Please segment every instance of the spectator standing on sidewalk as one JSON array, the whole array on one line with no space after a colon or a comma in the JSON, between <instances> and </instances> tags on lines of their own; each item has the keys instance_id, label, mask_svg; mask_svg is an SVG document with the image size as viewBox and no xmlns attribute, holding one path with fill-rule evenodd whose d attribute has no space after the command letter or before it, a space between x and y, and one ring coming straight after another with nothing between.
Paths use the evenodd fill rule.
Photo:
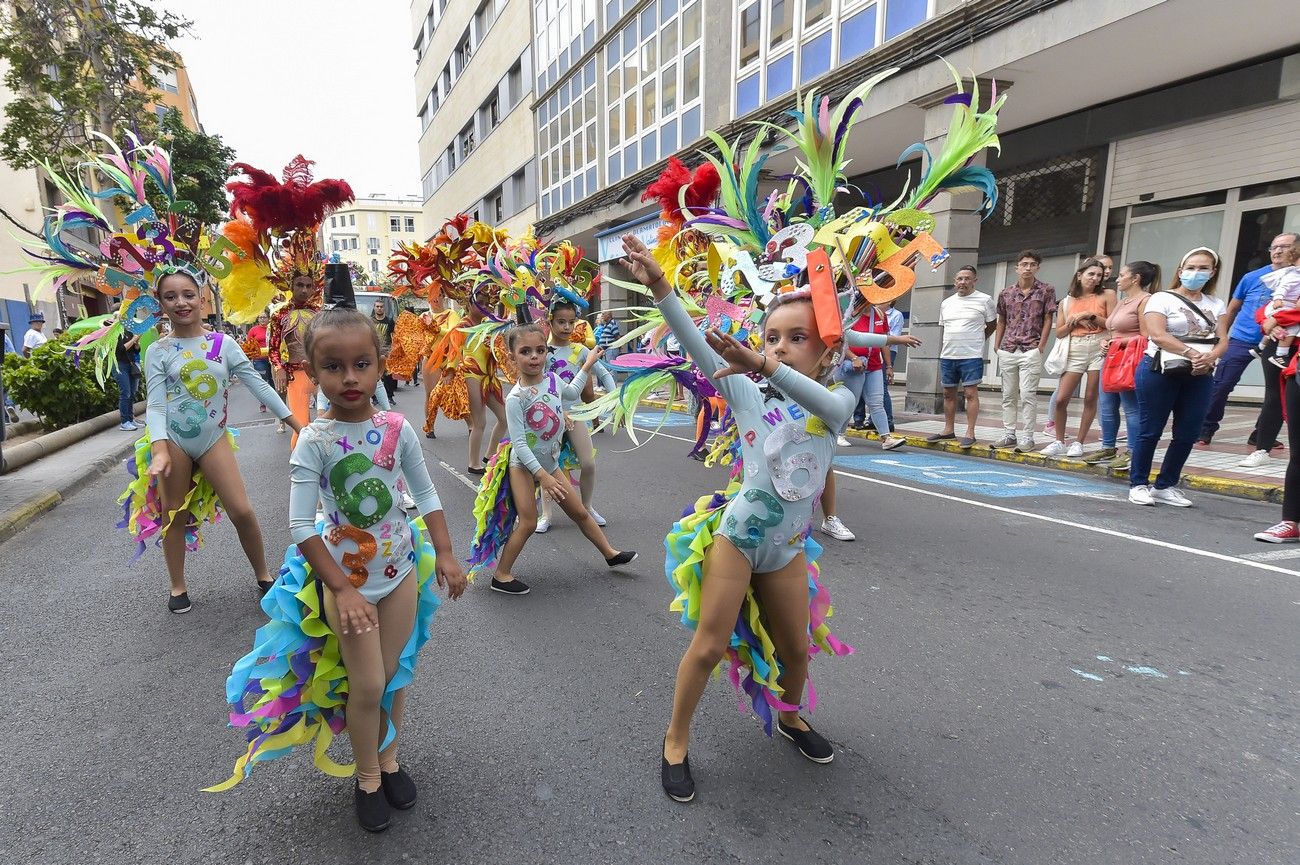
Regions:
<instances>
[{"instance_id":1,"label":"spectator standing on sidewalk","mask_svg":"<svg viewBox=\"0 0 1300 865\"><path fill-rule=\"evenodd\" d=\"M1263 276L1289 265L1293 247L1298 241L1297 233L1287 232L1274 237L1269 247L1270 264L1247 273L1241 278L1228 304L1226 313L1230 326L1225 353L1214 374L1213 390L1208 411L1198 440L1207 446L1218 431L1229 397L1254 357L1250 352L1264 336L1254 313L1271 300L1271 291L1262 281ZM1282 423L1282 399L1281 376L1264 364L1264 401L1249 442L1257 449L1238 464L1244 467L1257 468L1268 463L1270 450L1277 446Z\"/></svg>"},{"instance_id":2,"label":"spectator standing on sidewalk","mask_svg":"<svg viewBox=\"0 0 1300 865\"><path fill-rule=\"evenodd\" d=\"M1146 302L1143 319L1149 339L1148 350L1137 371L1136 380L1141 416L1141 436L1132 446L1129 502L1141 505L1167 504L1187 508L1193 504L1176 488L1205 416L1213 388L1212 371L1226 350L1228 326L1225 303L1213 295L1220 267L1218 254L1202 246L1189 251L1181 260L1174 283L1165 291L1157 293ZM1153 489L1149 484L1154 451L1172 414L1173 422L1172 436Z\"/></svg>"},{"instance_id":3,"label":"spectator standing on sidewalk","mask_svg":"<svg viewBox=\"0 0 1300 865\"><path fill-rule=\"evenodd\" d=\"M381 347L381 357L386 359L391 350L393 332L395 325L395 319L389 314L387 302L382 299L374 301L372 310L374 326L379 335ZM382 377L382 382L390 403L394 402L397 388L397 381L392 375L385 371Z\"/></svg>"},{"instance_id":4,"label":"spectator standing on sidewalk","mask_svg":"<svg viewBox=\"0 0 1300 865\"><path fill-rule=\"evenodd\" d=\"M1287 470L1285 475L1281 522L1254 535L1255 540L1276 544L1300 542L1300 439L1300 384L1296 376L1296 362L1294 358L1282 375L1289 452ZM1277 325L1281 327L1300 324L1300 310L1279 310L1276 319Z\"/></svg>"},{"instance_id":5,"label":"spectator standing on sidewalk","mask_svg":"<svg viewBox=\"0 0 1300 865\"><path fill-rule=\"evenodd\" d=\"M19 416L15 405L6 390L4 394L4 405L8 420L12 423L18 423ZM7 330L4 330L3 354L18 353ZM0 362L4 356L0 353Z\"/></svg>"},{"instance_id":6,"label":"spectator standing on sidewalk","mask_svg":"<svg viewBox=\"0 0 1300 865\"><path fill-rule=\"evenodd\" d=\"M1072 279L1067 295L1058 306L1056 335L1058 339L1069 339L1069 345L1065 365L1058 381L1054 421L1056 438L1040 452L1046 456L1080 457L1096 414L1103 354L1102 343L1106 330L1106 321L1114 307L1114 293L1104 287L1104 266L1094 257L1081 262ZM1065 442L1068 408L1081 379L1085 382L1083 396L1084 404L1076 438L1067 448Z\"/></svg>"},{"instance_id":7,"label":"spectator standing on sidewalk","mask_svg":"<svg viewBox=\"0 0 1300 865\"><path fill-rule=\"evenodd\" d=\"M887 387L893 384L898 349L895 344L891 344L888 350L889 361L886 368L886 387L884 393L884 408L888 424L888 432L892 433L895 429L892 398ZM888 335L895 337L901 336L906 322L904 315L895 308L895 301L890 301L886 306L875 305L876 312L885 317L888 325ZM874 429L874 422L867 418L866 389L864 389L858 400L850 426L857 430Z\"/></svg>"},{"instance_id":8,"label":"spectator standing on sidewalk","mask_svg":"<svg viewBox=\"0 0 1300 865\"><path fill-rule=\"evenodd\" d=\"M48 338L44 335L43 331L45 320L44 314L38 311L32 314L29 319L29 328L23 338L23 357L30 357L32 350L47 342Z\"/></svg>"},{"instance_id":9,"label":"spectator standing on sidewalk","mask_svg":"<svg viewBox=\"0 0 1300 865\"><path fill-rule=\"evenodd\" d=\"M976 290L977 270L974 265L959 268L954 281L955 294L945 299L940 305L940 323L942 330L942 345L940 353L940 378L944 393L944 431L927 437L932 442L956 438L955 429L957 390L960 386L965 393L967 432L959 441L960 447L967 448L974 444L979 408L978 386L983 377L985 341L996 328L997 313L993 299L987 294Z\"/></svg>"},{"instance_id":10,"label":"spectator standing on sidewalk","mask_svg":"<svg viewBox=\"0 0 1300 865\"><path fill-rule=\"evenodd\" d=\"M605 351L605 360L613 359L618 351L610 347L621 335L620 328L611 311L605 311L600 314L597 326L595 330L595 335L598 347Z\"/></svg>"},{"instance_id":11,"label":"spectator standing on sidewalk","mask_svg":"<svg viewBox=\"0 0 1300 865\"><path fill-rule=\"evenodd\" d=\"M1142 336L1140 322L1143 309L1151 294L1159 289L1161 274L1159 267L1151 262L1139 260L1126 264L1120 270L1116 285L1122 298L1118 299L1106 323L1110 336L1108 344L1121 347ZM1103 390L1099 397L1102 448L1088 459L1092 464L1110 460L1110 468L1128 470L1131 457L1119 455L1117 448L1120 410L1124 414L1126 437L1130 452L1140 437L1141 417L1137 393L1135 389L1128 391L1110 392Z\"/></svg>"},{"instance_id":12,"label":"spectator standing on sidewalk","mask_svg":"<svg viewBox=\"0 0 1300 865\"><path fill-rule=\"evenodd\" d=\"M1014 447L1023 452L1033 450L1037 417L1038 388L1041 380L1043 356L1047 346L1057 305L1055 289L1036 278L1042 257L1034 250L1025 250L1017 259L1017 281L1002 291L997 300L997 320L994 343L998 358L1001 378L1004 435L994 446L1000 448Z\"/></svg>"},{"instance_id":13,"label":"spectator standing on sidewalk","mask_svg":"<svg viewBox=\"0 0 1300 865\"><path fill-rule=\"evenodd\" d=\"M134 421L134 404L140 385L141 375L139 346L141 341L141 335L124 331L119 337L115 351L116 368L114 370L114 377L119 390L119 398L120 430L135 431L140 428Z\"/></svg>"}]
</instances>

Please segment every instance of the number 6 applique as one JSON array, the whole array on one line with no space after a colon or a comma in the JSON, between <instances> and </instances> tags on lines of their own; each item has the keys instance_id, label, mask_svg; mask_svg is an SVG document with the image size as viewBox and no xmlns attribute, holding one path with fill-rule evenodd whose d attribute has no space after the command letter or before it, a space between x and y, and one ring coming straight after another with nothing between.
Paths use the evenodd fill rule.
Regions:
<instances>
[{"instance_id":1,"label":"number 6 applique","mask_svg":"<svg viewBox=\"0 0 1300 865\"><path fill-rule=\"evenodd\" d=\"M764 454L774 488L781 498L792 502L801 501L816 493L824 475L816 455L807 451L795 454L783 461L781 454L782 447L787 444L800 444L811 440L811 436L804 428L792 423L786 423L773 431L764 442ZM799 470L807 473L802 483L795 483L794 479Z\"/></svg>"},{"instance_id":2,"label":"number 6 applique","mask_svg":"<svg viewBox=\"0 0 1300 865\"><path fill-rule=\"evenodd\" d=\"M370 459L363 454L352 453L342 459L331 469L329 478L332 492L340 509L345 513L352 525L364 529L376 524L391 510L393 504L392 495L381 479L372 477L363 479L349 490L347 486L348 479L355 475L364 475L375 467ZM375 500L375 509L368 514L362 511L362 505L368 497Z\"/></svg>"},{"instance_id":3,"label":"number 6 applique","mask_svg":"<svg viewBox=\"0 0 1300 865\"><path fill-rule=\"evenodd\" d=\"M750 503L762 503L768 511L767 515L762 517L757 514L752 514L746 518L744 525L744 534L738 533L738 521L734 515L729 515L725 521L724 531L728 538L739 548L750 549L757 548L765 537L767 529L779 525L784 516L784 510L777 498L764 490L750 489L743 492L743 498Z\"/></svg>"}]
</instances>

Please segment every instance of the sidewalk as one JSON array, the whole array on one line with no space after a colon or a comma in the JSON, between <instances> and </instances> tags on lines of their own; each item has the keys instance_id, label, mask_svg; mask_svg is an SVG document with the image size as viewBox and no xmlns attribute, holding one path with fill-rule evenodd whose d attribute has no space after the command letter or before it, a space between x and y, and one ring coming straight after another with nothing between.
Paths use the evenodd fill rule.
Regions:
<instances>
[{"instance_id":1,"label":"sidewalk","mask_svg":"<svg viewBox=\"0 0 1300 865\"><path fill-rule=\"evenodd\" d=\"M1255 449L1245 443L1255 424L1260 407L1230 405L1211 446L1196 445L1184 469L1184 477L1192 488L1266 501L1281 502L1281 492L1288 456L1284 447L1274 450L1270 461L1260 468L1242 468L1236 464ZM977 444L964 451L953 441L926 443L924 437L943 430L942 416L909 414L899 410L905 401L905 388L897 386L890 389L894 400L896 431L908 437L908 445L1076 471L1127 479L1127 472L1109 470L1104 465L1094 466L1075 459L1041 457L1037 452L1049 443L1050 438L1042 432L1048 395L1039 395L1040 419L1035 435L1036 449L1034 453L1020 454L1011 449L993 450L990 445L1002 437L1001 394L995 391L980 391L981 408L976 425ZM1068 441L1073 440L1082 406L1078 398L1071 402ZM1100 425L1095 421L1084 454L1100 449ZM1152 473L1158 472L1170 431L1166 428L1164 443L1156 451ZM965 430L964 414L958 413L956 431L960 436ZM1122 437L1118 447L1128 449ZM1125 435L1122 421L1119 435ZM1285 426L1280 437L1285 439Z\"/></svg>"}]
</instances>

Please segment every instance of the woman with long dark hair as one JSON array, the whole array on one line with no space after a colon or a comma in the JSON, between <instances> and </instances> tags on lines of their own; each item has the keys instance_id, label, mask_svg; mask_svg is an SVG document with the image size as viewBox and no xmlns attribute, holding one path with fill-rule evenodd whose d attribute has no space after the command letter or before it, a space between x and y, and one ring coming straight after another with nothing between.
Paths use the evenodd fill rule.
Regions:
<instances>
[{"instance_id":1,"label":"woman with long dark hair","mask_svg":"<svg viewBox=\"0 0 1300 865\"><path fill-rule=\"evenodd\" d=\"M1138 260L1122 266L1116 280L1119 296L1105 324L1110 334L1103 366L1119 356L1113 349L1122 349L1134 340L1142 338L1141 317L1146 301L1160 287L1161 273L1159 266L1148 261ZM1112 469L1128 469L1130 461L1129 455L1120 456L1117 447L1120 413L1122 408L1130 453L1140 435L1140 410L1136 388L1128 391L1101 391L1099 398L1102 449L1090 457L1090 462L1109 461Z\"/></svg>"},{"instance_id":2,"label":"woman with long dark hair","mask_svg":"<svg viewBox=\"0 0 1300 865\"><path fill-rule=\"evenodd\" d=\"M1059 377L1054 418L1056 439L1040 452L1047 456L1082 457L1084 444L1096 416L1106 322L1114 307L1115 293L1104 286L1105 267L1096 257L1082 260L1072 279L1067 296L1058 306L1056 336L1058 340L1069 339L1069 349L1064 368ZM1068 407L1081 380L1085 381L1083 397L1084 405L1075 441L1067 447L1065 443Z\"/></svg>"}]
</instances>

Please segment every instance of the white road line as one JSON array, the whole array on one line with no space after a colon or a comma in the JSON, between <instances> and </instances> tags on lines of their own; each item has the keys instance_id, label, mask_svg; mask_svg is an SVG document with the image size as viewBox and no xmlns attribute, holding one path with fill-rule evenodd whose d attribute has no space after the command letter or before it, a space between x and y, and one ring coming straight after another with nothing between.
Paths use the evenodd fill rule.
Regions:
<instances>
[{"instance_id":1,"label":"white road line","mask_svg":"<svg viewBox=\"0 0 1300 865\"><path fill-rule=\"evenodd\" d=\"M836 468L836 475L862 480L866 482L953 502L961 503L989 510L1103 535L1234 564L1291 576L1300 576L1300 572L1254 560L1186 546L1153 538L1135 535L1101 527L1082 525L1076 522L971 499L858 474ZM691 444L695 441L661 431L657 434Z\"/></svg>"},{"instance_id":2,"label":"white road line","mask_svg":"<svg viewBox=\"0 0 1300 865\"><path fill-rule=\"evenodd\" d=\"M448 472L456 478L472 491L477 492L478 486L476 483L470 481L467 477L445 461L439 459L439 464Z\"/></svg>"},{"instance_id":3,"label":"white road line","mask_svg":"<svg viewBox=\"0 0 1300 865\"><path fill-rule=\"evenodd\" d=\"M1266 561L1281 560L1295 558L1300 558L1300 548L1290 548L1292 549L1274 550L1265 552L1250 554L1245 554L1241 557L1254 561Z\"/></svg>"}]
</instances>

